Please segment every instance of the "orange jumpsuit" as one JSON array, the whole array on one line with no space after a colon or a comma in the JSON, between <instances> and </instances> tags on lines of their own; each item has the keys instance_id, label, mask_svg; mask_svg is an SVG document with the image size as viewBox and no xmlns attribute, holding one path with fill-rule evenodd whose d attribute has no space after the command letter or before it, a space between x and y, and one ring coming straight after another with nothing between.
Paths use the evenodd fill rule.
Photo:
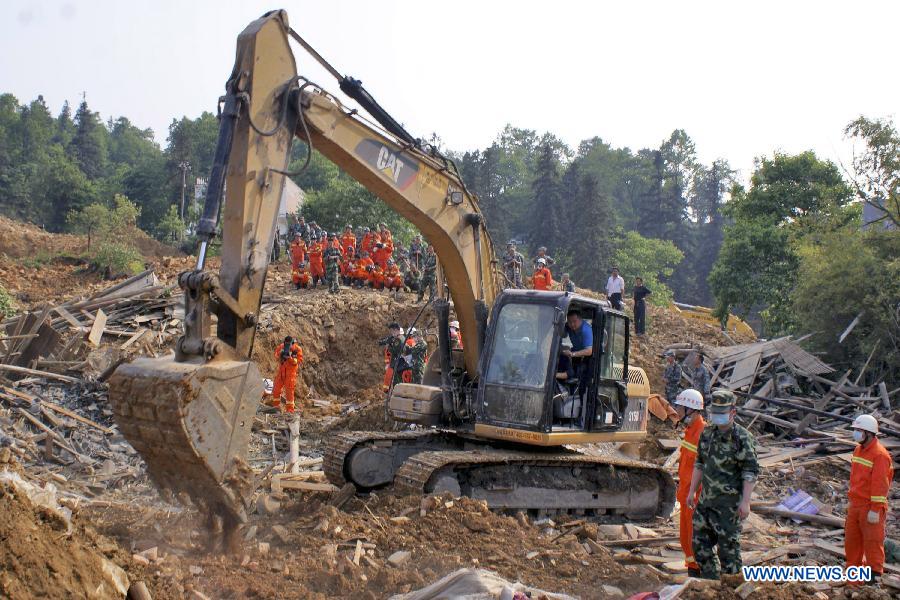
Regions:
<instances>
[{"instance_id":1,"label":"orange jumpsuit","mask_svg":"<svg viewBox=\"0 0 900 600\"><path fill-rule=\"evenodd\" d=\"M692 548L692 519L694 511L688 507L688 494L690 487L693 470L697 455L697 446L702 432L706 425L701 415L697 414L693 422L686 428L684 438L681 443L678 473L679 477L679 482L676 494L676 498L680 504L680 522L679 533L680 543L685 556L685 563L688 568L699 570L699 566L694 559ZM696 498L699 499L700 485L696 492Z\"/></svg>"},{"instance_id":2,"label":"orange jumpsuit","mask_svg":"<svg viewBox=\"0 0 900 600\"><path fill-rule=\"evenodd\" d=\"M291 263L293 268L296 269L304 262L307 249L305 242L302 240L297 241L293 241L290 246Z\"/></svg>"},{"instance_id":3,"label":"orange jumpsuit","mask_svg":"<svg viewBox=\"0 0 900 600\"><path fill-rule=\"evenodd\" d=\"M847 566L870 566L874 574L882 575L884 567L885 555L884 547L888 492L893 478L892 457L878 440L874 438L865 447L858 445L853 454L851 461L850 485L848 494L849 503L845 525L845 554ZM869 510L878 512L880 516L878 524L870 524L867 519Z\"/></svg>"},{"instance_id":4,"label":"orange jumpsuit","mask_svg":"<svg viewBox=\"0 0 900 600\"><path fill-rule=\"evenodd\" d=\"M383 269L385 269L387 265L387 261L390 257L392 253L392 248L390 248L386 245L382 244L381 247L376 247L374 250L374 254L373 258L374 262L378 265Z\"/></svg>"},{"instance_id":5,"label":"orange jumpsuit","mask_svg":"<svg viewBox=\"0 0 900 600\"><path fill-rule=\"evenodd\" d=\"M314 280L317 278L324 279L325 274L324 269L323 256L324 246L319 242L314 242L308 249L310 271Z\"/></svg>"},{"instance_id":6,"label":"orange jumpsuit","mask_svg":"<svg viewBox=\"0 0 900 600\"><path fill-rule=\"evenodd\" d=\"M352 254L354 249L356 245L356 236L352 233L344 233L340 239L340 243L344 254Z\"/></svg>"},{"instance_id":7,"label":"orange jumpsuit","mask_svg":"<svg viewBox=\"0 0 900 600\"><path fill-rule=\"evenodd\" d=\"M272 405L275 407L280 407L280 401L283 389L285 393L286 412L291 413L295 412L295 403L294 396L297 374L299 367L303 360L302 351L301 347L295 343L291 346L291 352L297 356L281 361L281 354L284 347L284 343L282 343L275 349L275 359L281 362L274 382L273 395L274 400Z\"/></svg>"},{"instance_id":8,"label":"orange jumpsuit","mask_svg":"<svg viewBox=\"0 0 900 600\"><path fill-rule=\"evenodd\" d=\"M553 284L552 274L548 268L543 267L536 270L533 275L533 289L538 290L550 290Z\"/></svg>"},{"instance_id":9,"label":"orange jumpsuit","mask_svg":"<svg viewBox=\"0 0 900 600\"><path fill-rule=\"evenodd\" d=\"M377 234L370 232L364 235L360 243L361 250L370 254L373 252L374 246L376 242Z\"/></svg>"},{"instance_id":10,"label":"orange jumpsuit","mask_svg":"<svg viewBox=\"0 0 900 600\"><path fill-rule=\"evenodd\" d=\"M292 282L297 286L305 288L309 286L310 280L310 275L308 269L304 267L294 268L292 271Z\"/></svg>"},{"instance_id":11,"label":"orange jumpsuit","mask_svg":"<svg viewBox=\"0 0 900 600\"><path fill-rule=\"evenodd\" d=\"M403 288L403 279L400 273L399 267L395 265L388 265L384 273L384 285L389 289L394 289L399 290Z\"/></svg>"},{"instance_id":12,"label":"orange jumpsuit","mask_svg":"<svg viewBox=\"0 0 900 600\"><path fill-rule=\"evenodd\" d=\"M385 279L384 272L382 268L379 264L375 264L374 267L370 273L370 280L373 288L379 290L384 288Z\"/></svg>"},{"instance_id":13,"label":"orange jumpsuit","mask_svg":"<svg viewBox=\"0 0 900 600\"><path fill-rule=\"evenodd\" d=\"M353 278L361 284L366 284L369 280L370 275L366 267L372 266L374 264L370 257L363 257L357 261L357 266L354 273Z\"/></svg>"}]
</instances>

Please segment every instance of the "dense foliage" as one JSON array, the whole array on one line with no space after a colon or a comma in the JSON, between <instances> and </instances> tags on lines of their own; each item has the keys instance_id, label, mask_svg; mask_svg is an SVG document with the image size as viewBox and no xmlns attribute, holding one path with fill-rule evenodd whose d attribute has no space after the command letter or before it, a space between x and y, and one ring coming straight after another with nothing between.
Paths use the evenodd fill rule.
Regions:
<instances>
[{"instance_id":1,"label":"dense foliage","mask_svg":"<svg viewBox=\"0 0 900 600\"><path fill-rule=\"evenodd\" d=\"M882 368L900 377L900 272L897 228L900 224L900 137L892 121L860 117L848 125L844 134L859 144L849 174L809 152L760 158L747 188L740 186L724 159L705 166L698 161L694 143L684 130L676 130L651 149L616 148L595 136L571 148L554 135L507 125L487 148L447 153L458 166L468 189L477 195L496 247L513 238L528 256L544 245L557 261L557 276L567 270L579 285L602 290L610 267L618 265L630 286L640 274L660 304L673 297L689 304L716 305L719 315L735 310L761 324L764 335L813 332L812 341L836 363L862 362L871 352ZM198 216L195 183L210 171L218 127L214 114L172 120L164 149L155 142L152 130L135 127L125 116L103 122L83 98L74 113L66 102L55 117L41 97L24 104L8 93L0 96L0 213L60 231L77 231L88 235L87 254L100 269L128 271L138 262L134 249L122 244L122 230L136 226L169 243L188 244ZM303 214L330 231L385 222L404 243L415 233L413 227L316 151L307 169L293 179L307 193ZM294 171L306 162L306 146L295 144L290 167ZM861 205L875 209L876 224L860 228ZM859 322L841 345L836 338L857 315ZM429 142L438 149L442 142L433 134Z\"/></svg>"}]
</instances>

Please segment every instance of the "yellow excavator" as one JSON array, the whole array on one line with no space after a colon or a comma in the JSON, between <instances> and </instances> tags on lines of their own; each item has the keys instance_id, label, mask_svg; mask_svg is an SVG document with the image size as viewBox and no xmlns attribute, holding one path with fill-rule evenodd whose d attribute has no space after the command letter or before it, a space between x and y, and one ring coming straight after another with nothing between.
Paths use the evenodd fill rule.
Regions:
<instances>
[{"instance_id":1,"label":"yellow excavator","mask_svg":"<svg viewBox=\"0 0 900 600\"><path fill-rule=\"evenodd\" d=\"M601 301L565 292L502 289L502 277L476 198L468 191L452 161L413 137L374 100L358 80L341 75L290 28L285 11L272 11L249 25L238 37L235 65L220 103L218 142L198 233L202 239L196 268L179 276L186 303L185 332L172 356L138 359L120 366L110 380L109 398L120 430L144 459L155 482L222 517L228 527L244 522L258 477L246 463L253 419L262 393L262 378L250 357L283 187L294 136L320 152L417 227L433 245L439 258L441 286L434 305L438 326L438 350L432 354L423 384L396 384L388 405L393 418L417 426L398 432L348 432L330 437L323 465L329 481L364 491L390 486L416 493L451 492L483 499L495 510L588 514L603 517L642 519L668 515L674 503L674 481L663 469L609 452L573 450L570 445L641 440L646 434L648 383L643 370L628 365L629 329L627 317ZM299 75L289 41L293 38L337 79L340 89L364 110L349 108L317 84ZM576 381L558 380L558 356L567 353L566 324L580 319L591 335L590 356L581 357ZM218 274L205 270L207 249L221 226L221 264ZM466 343L463 350L451 349L448 325L452 307Z\"/></svg>"}]
</instances>

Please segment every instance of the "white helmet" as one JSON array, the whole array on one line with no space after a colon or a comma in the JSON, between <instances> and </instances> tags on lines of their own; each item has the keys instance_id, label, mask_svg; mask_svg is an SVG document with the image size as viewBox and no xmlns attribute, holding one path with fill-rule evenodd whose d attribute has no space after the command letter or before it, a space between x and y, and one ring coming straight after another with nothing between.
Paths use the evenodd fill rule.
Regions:
<instances>
[{"instance_id":1,"label":"white helmet","mask_svg":"<svg viewBox=\"0 0 900 600\"><path fill-rule=\"evenodd\" d=\"M452 328L456 329L458 330L460 326L459 323L459 321L455 320L449 322L449 327Z\"/></svg>"},{"instance_id":2,"label":"white helmet","mask_svg":"<svg viewBox=\"0 0 900 600\"><path fill-rule=\"evenodd\" d=\"M698 390L692 389L685 389L678 394L674 403L694 410L703 410L704 404L703 395Z\"/></svg>"},{"instance_id":3,"label":"white helmet","mask_svg":"<svg viewBox=\"0 0 900 600\"><path fill-rule=\"evenodd\" d=\"M536 264L544 265L546 264L546 260L543 258L538 258L536 262L538 263Z\"/></svg>"},{"instance_id":4,"label":"white helmet","mask_svg":"<svg viewBox=\"0 0 900 600\"><path fill-rule=\"evenodd\" d=\"M864 414L855 418L851 426L852 429L857 429L867 431L873 434L878 434L879 428L877 420L872 415Z\"/></svg>"}]
</instances>

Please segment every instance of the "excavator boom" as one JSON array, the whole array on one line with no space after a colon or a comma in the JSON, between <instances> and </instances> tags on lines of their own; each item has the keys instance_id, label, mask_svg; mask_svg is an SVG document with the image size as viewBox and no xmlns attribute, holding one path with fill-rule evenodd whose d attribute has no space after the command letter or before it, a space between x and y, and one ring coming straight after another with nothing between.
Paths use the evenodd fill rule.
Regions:
<instances>
[{"instance_id":1,"label":"excavator boom","mask_svg":"<svg viewBox=\"0 0 900 600\"><path fill-rule=\"evenodd\" d=\"M201 244L197 268L178 277L185 296L185 330L172 356L139 359L119 367L110 380L110 401L122 432L147 462L149 473L160 486L185 495L232 526L246 520L246 503L258 483L246 462L252 421L262 390L262 378L250 358L293 138L300 138L362 184L426 235L439 257L441 287L435 307L439 323L439 365L429 366L427 377L440 371L440 386L400 384L395 415L416 423L422 414L446 430L439 433L402 432L377 439L370 435L342 437L330 447L325 468L333 482L351 479L361 488L379 487L397 478L404 487L423 491L448 490L490 499L492 506L538 509L551 502L559 509L650 516L666 513L674 499L671 477L658 468L563 453L560 444L635 439L646 429L646 397L626 398L627 362L627 317L611 314L596 301L552 292L501 292L494 249L475 197L466 188L452 161L414 139L373 100L358 81L337 72L290 29L285 11L274 11L253 22L238 37L235 64L221 101L219 137L204 210L198 228ZM585 380L566 394L557 391L555 355L570 301L589 311L598 336ZM378 122L370 122L322 88L298 74L288 38L301 42L338 80L339 86ZM447 326L451 299L466 343L462 352L451 350ZM221 266L217 275L204 269L208 245L221 227ZM484 386L479 387L486 348L492 355ZM536 454L529 446L554 446L561 452ZM502 330L498 344L491 329L499 318ZM516 318L524 307L542 318ZM619 375L613 376L613 353L618 353ZM468 453L477 437L478 457ZM521 444L501 452L497 444ZM522 473L533 473L523 488Z\"/></svg>"},{"instance_id":2,"label":"excavator boom","mask_svg":"<svg viewBox=\"0 0 900 600\"><path fill-rule=\"evenodd\" d=\"M291 147L295 134L353 176L421 230L434 245L464 333L478 340L476 315L485 315L498 290L494 275L495 261L491 243L474 198L467 192L452 163L417 146L399 125L388 123L394 135L368 123L325 91L297 76L295 60L289 44L291 32L285 11L272 11L249 25L238 37L235 64L221 101L219 137L204 210L198 228L201 245L197 268L178 277L186 302L185 332L172 356L141 358L119 367L110 380L110 401L123 434L142 455L155 482L236 523L246 520L245 502L256 485L245 462L251 426L263 381L250 358ZM221 228L221 266L217 275L204 270L208 244ZM377 106L356 80L344 77L340 85L362 101ZM466 345L465 364L473 374L478 366L480 343Z\"/></svg>"}]
</instances>

